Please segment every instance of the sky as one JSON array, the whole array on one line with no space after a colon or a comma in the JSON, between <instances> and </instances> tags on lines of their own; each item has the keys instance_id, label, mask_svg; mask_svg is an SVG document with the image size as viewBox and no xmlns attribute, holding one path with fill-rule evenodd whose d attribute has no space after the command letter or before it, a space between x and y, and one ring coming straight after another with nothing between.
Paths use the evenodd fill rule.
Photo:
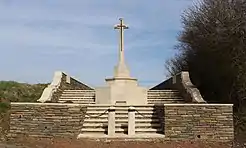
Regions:
<instances>
[{"instance_id":1,"label":"sky","mask_svg":"<svg viewBox=\"0 0 246 148\"><path fill-rule=\"evenodd\" d=\"M69 75L93 87L105 85L105 78L109 78L113 76L113 68L117 64L118 56L118 32L112 27L119 22L119 17L123 17L125 23L130 27L125 32L125 58L132 77L138 78L140 86L153 86L165 80L167 72L165 68L165 61L175 55L174 47L177 43L177 35L182 30L181 17L182 12L193 4L194 0L156 0L152 1L148 0L20 0L0 0L0 49L1 53L0 62L0 80L11 80L29 83L44 83L51 82L55 71L63 71Z\"/></svg>"}]
</instances>

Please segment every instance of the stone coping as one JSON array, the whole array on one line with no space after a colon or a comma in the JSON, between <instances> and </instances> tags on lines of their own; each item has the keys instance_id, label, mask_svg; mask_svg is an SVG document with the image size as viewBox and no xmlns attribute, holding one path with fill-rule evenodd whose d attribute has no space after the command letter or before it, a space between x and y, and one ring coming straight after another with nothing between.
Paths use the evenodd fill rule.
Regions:
<instances>
[{"instance_id":1,"label":"stone coping","mask_svg":"<svg viewBox=\"0 0 246 148\"><path fill-rule=\"evenodd\" d=\"M163 106L161 105L166 106L233 106L233 104L162 104L152 105L154 104L148 105L120 105L104 104L89 104L87 105L83 104L67 103L38 103L22 102L11 102L11 104L16 105L58 105L65 106L63 105L72 106L96 106L100 107L107 106L112 106L125 107L129 106L130 108L130 106L139 107L143 107L147 106L145 107L158 106Z\"/></svg>"}]
</instances>

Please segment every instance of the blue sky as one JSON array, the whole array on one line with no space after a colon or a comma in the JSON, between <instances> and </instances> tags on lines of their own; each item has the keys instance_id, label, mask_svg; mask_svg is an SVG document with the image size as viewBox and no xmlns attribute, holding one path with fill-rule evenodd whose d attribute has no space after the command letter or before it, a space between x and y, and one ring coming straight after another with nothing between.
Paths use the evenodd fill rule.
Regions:
<instances>
[{"instance_id":1,"label":"blue sky","mask_svg":"<svg viewBox=\"0 0 246 148\"><path fill-rule=\"evenodd\" d=\"M104 79L113 76L113 67L116 65L118 56L118 32L112 27L119 22L118 18L123 17L126 24L130 27L125 33L125 54L127 62L131 72L131 76L138 78L140 84L146 86L152 86L162 81L166 78L165 61L174 55L173 47L177 42L176 37L181 28L180 16L185 9L193 4L193 0L156 0L152 1L146 0L20 0L0 0L0 48L1 52L0 65L1 69L0 76L0 80L13 80L21 82L35 83L50 82L55 71L59 70L67 73L92 86L100 86L105 84Z\"/></svg>"}]
</instances>

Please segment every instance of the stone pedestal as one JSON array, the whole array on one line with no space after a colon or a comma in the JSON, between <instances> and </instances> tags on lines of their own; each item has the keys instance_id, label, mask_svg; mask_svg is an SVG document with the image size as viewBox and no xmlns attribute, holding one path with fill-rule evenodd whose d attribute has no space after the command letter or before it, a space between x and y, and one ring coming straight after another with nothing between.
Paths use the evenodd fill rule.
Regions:
<instances>
[{"instance_id":1,"label":"stone pedestal","mask_svg":"<svg viewBox=\"0 0 246 148\"><path fill-rule=\"evenodd\" d=\"M100 88L96 88L96 104L111 104L134 105L142 105L147 104L147 88L145 88L138 86L137 81L137 79L131 78L127 77L129 78L116 78L106 79L108 86Z\"/></svg>"}]
</instances>

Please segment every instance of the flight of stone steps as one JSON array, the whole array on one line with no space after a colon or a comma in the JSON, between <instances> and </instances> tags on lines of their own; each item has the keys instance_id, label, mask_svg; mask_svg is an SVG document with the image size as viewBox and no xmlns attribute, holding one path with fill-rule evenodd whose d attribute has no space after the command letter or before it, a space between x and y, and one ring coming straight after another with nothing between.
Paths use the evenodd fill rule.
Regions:
<instances>
[{"instance_id":1,"label":"flight of stone steps","mask_svg":"<svg viewBox=\"0 0 246 148\"><path fill-rule=\"evenodd\" d=\"M62 93L61 97L59 98L59 102L62 103L71 103L90 104L95 104L95 90L64 90ZM177 90L148 90L148 96L147 101L148 99L148 104L160 104L177 103L184 103L184 101Z\"/></svg>"},{"instance_id":2,"label":"flight of stone steps","mask_svg":"<svg viewBox=\"0 0 246 148\"><path fill-rule=\"evenodd\" d=\"M61 97L60 97L58 102L63 103L71 103L88 104L95 104L95 91L93 90L64 90L62 93Z\"/></svg>"},{"instance_id":3,"label":"flight of stone steps","mask_svg":"<svg viewBox=\"0 0 246 148\"><path fill-rule=\"evenodd\" d=\"M150 104L162 104L179 103L183 103L185 102L183 98L181 96L179 91L175 90L149 90L148 93L148 101L147 99L149 105Z\"/></svg>"},{"instance_id":4,"label":"flight of stone steps","mask_svg":"<svg viewBox=\"0 0 246 148\"><path fill-rule=\"evenodd\" d=\"M137 111L135 113L135 122L136 134L163 134L163 127L160 121L162 120L158 116L156 110L154 106L148 106L150 105L146 106L137 106L135 107ZM110 106L89 105L91 106L88 106L82 130L81 129L81 134L92 134L90 135L97 134L107 134L108 124L108 114L107 110ZM126 134L127 136L128 130L128 110L129 106L115 106L115 130L116 134ZM164 115L161 116L164 117Z\"/></svg>"}]
</instances>

